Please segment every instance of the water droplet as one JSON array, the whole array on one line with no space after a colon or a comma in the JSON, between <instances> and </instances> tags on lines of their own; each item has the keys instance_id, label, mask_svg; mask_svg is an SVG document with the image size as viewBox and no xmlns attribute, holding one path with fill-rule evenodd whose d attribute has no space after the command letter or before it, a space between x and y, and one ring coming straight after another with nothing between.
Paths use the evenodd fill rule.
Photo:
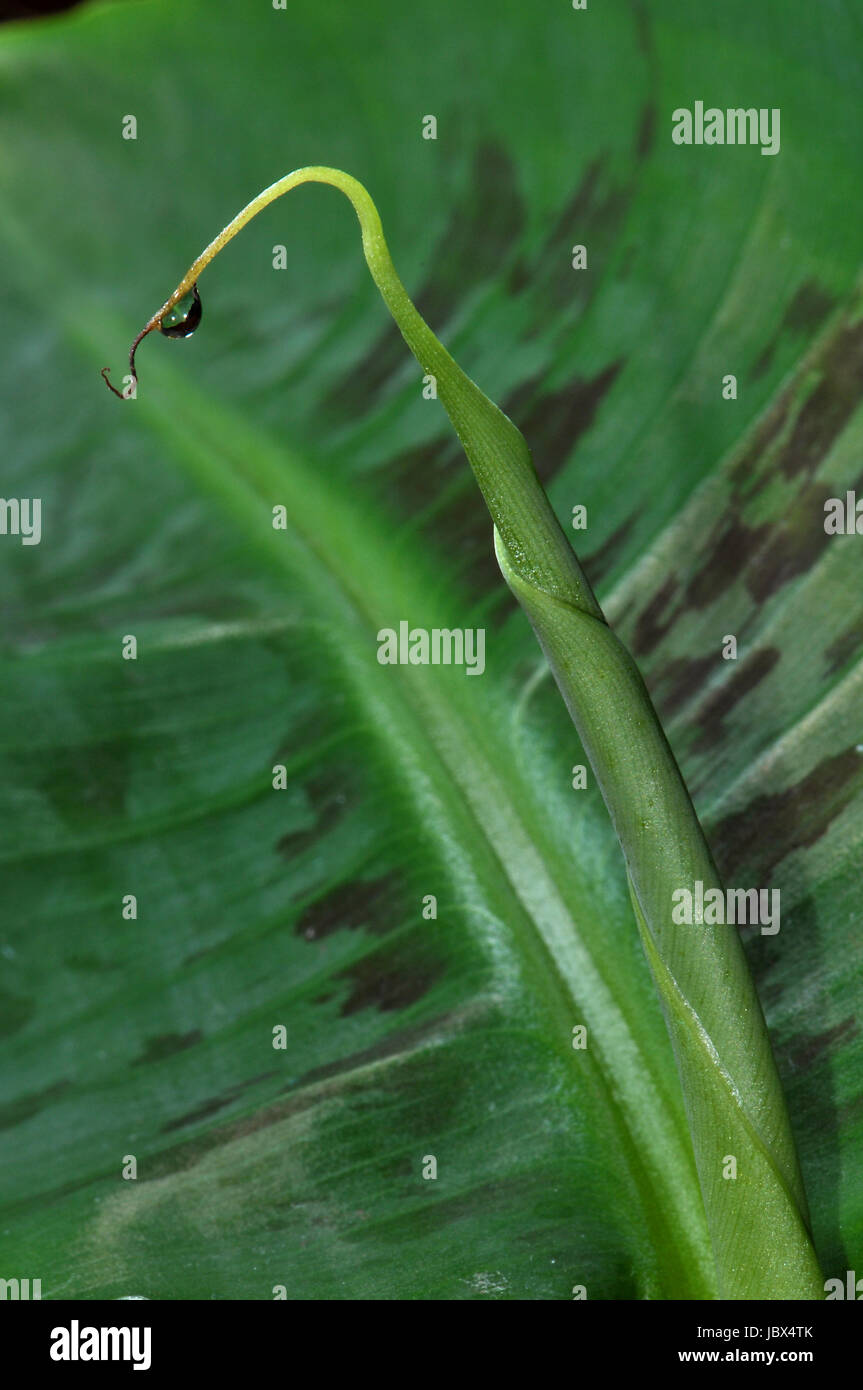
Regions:
<instances>
[{"instance_id":1,"label":"water droplet","mask_svg":"<svg viewBox=\"0 0 863 1390\"><path fill-rule=\"evenodd\" d=\"M202 319L202 306L197 286L193 285L190 291L173 306L163 317L159 324L160 331L166 336L173 338L185 338L194 333Z\"/></svg>"}]
</instances>

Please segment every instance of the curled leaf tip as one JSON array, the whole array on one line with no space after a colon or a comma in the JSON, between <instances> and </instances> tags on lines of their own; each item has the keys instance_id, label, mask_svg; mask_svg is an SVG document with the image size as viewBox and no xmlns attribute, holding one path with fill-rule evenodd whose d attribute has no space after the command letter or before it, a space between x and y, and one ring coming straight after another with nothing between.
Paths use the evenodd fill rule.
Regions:
<instances>
[{"instance_id":1,"label":"curled leaf tip","mask_svg":"<svg viewBox=\"0 0 863 1390\"><path fill-rule=\"evenodd\" d=\"M132 343L129 355L129 372L131 380L125 390L118 390L108 379L109 368L102 368L101 374L110 390L121 399L131 399L138 384L138 376L135 366L136 351L143 338L157 328L165 337L182 338L191 336L201 321L202 307L199 292L194 281L186 291L183 282L162 307L148 322Z\"/></svg>"},{"instance_id":2,"label":"curled leaf tip","mask_svg":"<svg viewBox=\"0 0 863 1390\"><path fill-rule=\"evenodd\" d=\"M117 397L124 400L132 399L138 384L138 376L135 365L135 360L137 349L143 338L156 328L161 326L160 319L164 309L159 314L153 317L145 326L133 341L129 354L129 370L130 382L124 390L119 390L109 379L110 367L103 367L100 374L108 387Z\"/></svg>"},{"instance_id":3,"label":"curled leaf tip","mask_svg":"<svg viewBox=\"0 0 863 1390\"><path fill-rule=\"evenodd\" d=\"M126 384L122 390L116 388L109 379L110 367L103 367L100 374L108 387L118 398L124 400L133 399L138 383L138 377L134 371L131 372Z\"/></svg>"},{"instance_id":4,"label":"curled leaf tip","mask_svg":"<svg viewBox=\"0 0 863 1390\"><path fill-rule=\"evenodd\" d=\"M110 369L109 367L103 367L100 373L108 388L117 396L122 399L124 399L123 393L115 387L109 379Z\"/></svg>"}]
</instances>

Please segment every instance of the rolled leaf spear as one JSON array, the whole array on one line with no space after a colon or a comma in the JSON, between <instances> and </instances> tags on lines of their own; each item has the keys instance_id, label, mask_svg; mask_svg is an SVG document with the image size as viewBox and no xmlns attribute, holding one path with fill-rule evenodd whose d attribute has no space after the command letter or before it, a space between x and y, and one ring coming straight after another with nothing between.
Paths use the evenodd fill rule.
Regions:
<instances>
[{"instance_id":1,"label":"rolled leaf spear","mask_svg":"<svg viewBox=\"0 0 863 1390\"><path fill-rule=\"evenodd\" d=\"M342 170L309 166L285 176L254 198L207 247L131 345L129 362L132 381L122 393L106 380L113 393L126 399L138 384L134 357L142 339L156 328L170 336L188 336L202 319L197 280L213 258L258 212L298 185L313 181L334 186L347 196L357 214L368 268L407 345L436 386L493 518L495 551L503 576L530 620L588 756L622 847L639 932L659 994L677 1062L722 1297L737 1299L823 1299L823 1279L813 1247L807 1203L785 1103L763 1015L735 925L682 925L672 922L673 893L680 889L721 889L718 874L682 778L636 664L609 626L536 474L527 443L512 421L464 374L417 312L392 264L375 206L363 185ZM736 1160L736 1179L726 1177L730 1157Z\"/></svg>"}]
</instances>

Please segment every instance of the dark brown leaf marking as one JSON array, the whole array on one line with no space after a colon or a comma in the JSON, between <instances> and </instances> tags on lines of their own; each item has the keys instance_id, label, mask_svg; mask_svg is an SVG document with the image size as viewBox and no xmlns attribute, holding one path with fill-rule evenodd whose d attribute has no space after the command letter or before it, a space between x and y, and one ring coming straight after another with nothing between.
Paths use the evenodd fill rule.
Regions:
<instances>
[{"instance_id":1,"label":"dark brown leaf marking","mask_svg":"<svg viewBox=\"0 0 863 1390\"><path fill-rule=\"evenodd\" d=\"M168 1133L198 1122L209 1117L234 1102L247 1090L259 1083L278 1074L274 1071L267 1071L235 1085L219 1096L209 1099L193 1110L180 1117L170 1121L163 1126L160 1133Z\"/></svg>"},{"instance_id":2,"label":"dark brown leaf marking","mask_svg":"<svg viewBox=\"0 0 863 1390\"><path fill-rule=\"evenodd\" d=\"M623 365L623 360L618 360L605 367L591 379L575 378L557 391L541 394L541 379L525 382L507 396L502 407L518 427L528 442L539 477L544 483L553 477L572 452L577 442L592 426L600 404L614 383Z\"/></svg>"},{"instance_id":3,"label":"dark brown leaf marking","mask_svg":"<svg viewBox=\"0 0 863 1390\"><path fill-rule=\"evenodd\" d=\"M311 1069L282 1089L291 1090L320 1082L402 1053L408 1053L421 1046L426 1039L437 1034L443 1021L441 1016L432 1021L406 1029L399 1029L372 1045L331 1062Z\"/></svg>"},{"instance_id":4,"label":"dark brown leaf marking","mask_svg":"<svg viewBox=\"0 0 863 1390\"><path fill-rule=\"evenodd\" d=\"M836 298L814 280L808 280L800 287L791 301L783 317L783 327L793 333L813 335L836 305Z\"/></svg>"},{"instance_id":5,"label":"dark brown leaf marking","mask_svg":"<svg viewBox=\"0 0 863 1390\"><path fill-rule=\"evenodd\" d=\"M206 1132L178 1142L169 1150L148 1157L147 1172L149 1179L161 1178L193 1167L213 1150L245 1138L321 1105L321 1091L310 1084L308 1076L283 1088L292 1092L283 1099L270 1103L248 1114L235 1117ZM391 1036L391 1040L401 1039L401 1046L406 1047L427 1034L435 1034L440 1022L438 1018L428 1022L423 1029L402 1030ZM398 1075L391 1083L397 1095L402 1082ZM417 1058L416 1054L411 1058L412 1076L417 1072ZM357 1053L354 1062L354 1066L360 1066L365 1053ZM350 1059L344 1059L344 1066L338 1065L337 1070L350 1070ZM434 1106L439 1119L441 1103L439 1096ZM389 1054L384 1042L381 1047L381 1056ZM458 1076L463 1074L463 1067L456 1076L454 1084L458 1084ZM363 1077L358 1077L358 1085L363 1085ZM177 1129L180 1122L174 1122L171 1127ZM267 1078L277 1073L266 1073ZM434 1075L440 1076L436 1068Z\"/></svg>"},{"instance_id":6,"label":"dark brown leaf marking","mask_svg":"<svg viewBox=\"0 0 863 1390\"><path fill-rule=\"evenodd\" d=\"M636 146L636 156L641 162L647 158L655 142L656 126L656 108L652 105L648 105L643 109L640 121Z\"/></svg>"},{"instance_id":7,"label":"dark brown leaf marking","mask_svg":"<svg viewBox=\"0 0 863 1390\"><path fill-rule=\"evenodd\" d=\"M277 1104L266 1106L250 1114L229 1120L216 1129L178 1142L170 1150L149 1156L147 1162L147 1178L152 1180L190 1169L213 1150L248 1136L279 1122L293 1114L309 1109L319 1102L319 1097L313 1092L307 1092ZM174 1131L181 1126L179 1122L172 1122Z\"/></svg>"},{"instance_id":8,"label":"dark brown leaf marking","mask_svg":"<svg viewBox=\"0 0 863 1390\"><path fill-rule=\"evenodd\" d=\"M689 582L681 600L679 612L689 607L700 609L708 607L738 579L749 558L762 539L770 533L770 524L766 523L756 528L746 525L736 514L722 518L714 528L709 544L711 548L702 564Z\"/></svg>"},{"instance_id":9,"label":"dark brown leaf marking","mask_svg":"<svg viewBox=\"0 0 863 1390\"><path fill-rule=\"evenodd\" d=\"M753 382L769 370L782 337L788 334L813 336L835 305L835 299L815 281L810 280L802 284L786 308L778 329L754 365L750 375Z\"/></svg>"},{"instance_id":10,"label":"dark brown leaf marking","mask_svg":"<svg viewBox=\"0 0 863 1390\"><path fill-rule=\"evenodd\" d=\"M532 319L524 334L528 338L547 332L549 320L553 325L562 317L567 324L586 310L597 288L605 262L610 255L628 202L628 194L615 187L604 188L602 182L603 158L596 158L587 169L577 189L556 218L538 254L531 261L521 258L509 276L507 287L512 295L528 291ZM575 273L571 263L571 247L583 243L588 249L588 268Z\"/></svg>"},{"instance_id":11,"label":"dark brown leaf marking","mask_svg":"<svg viewBox=\"0 0 863 1390\"><path fill-rule=\"evenodd\" d=\"M739 579L753 553L770 533L770 524L748 527L735 512L725 514L716 522L706 543L708 553L676 600L673 609L660 621L663 610L667 609L679 586L679 580L672 574L647 605L636 624L633 646L637 655L648 652L669 633L680 616L689 610L706 608ZM668 710L674 710L690 696L700 683L711 658L682 661L670 663L669 670L673 675L672 693L666 697Z\"/></svg>"},{"instance_id":12,"label":"dark brown leaf marking","mask_svg":"<svg viewBox=\"0 0 863 1390\"><path fill-rule=\"evenodd\" d=\"M553 223L539 253L532 263L521 257L509 275L508 286L510 293L517 294L527 289L549 292L551 283L559 283L559 262L563 259L571 289L579 295L583 292L584 273L580 273L576 285L571 284L571 262L565 253L571 245L578 242L574 229L580 228L597 202L600 167L600 160L595 160L586 170L580 183Z\"/></svg>"},{"instance_id":13,"label":"dark brown leaf marking","mask_svg":"<svg viewBox=\"0 0 863 1390\"><path fill-rule=\"evenodd\" d=\"M383 933L402 923L395 916L394 898L396 894L392 877L382 877L373 881L353 881L338 886L303 912L296 926L296 934L309 941L321 940L340 930L356 930L362 927L371 932Z\"/></svg>"},{"instance_id":14,"label":"dark brown leaf marking","mask_svg":"<svg viewBox=\"0 0 863 1390\"><path fill-rule=\"evenodd\" d=\"M824 530L824 504L828 497L835 495L832 489L820 483L811 485L798 495L780 522L771 529L768 538L745 571L745 581L748 589L756 601L763 603L793 579L812 568L831 538Z\"/></svg>"},{"instance_id":15,"label":"dark brown leaf marking","mask_svg":"<svg viewBox=\"0 0 863 1390\"><path fill-rule=\"evenodd\" d=\"M631 643L634 655L643 655L651 651L664 637L673 625L674 614L663 621L663 614L677 594L679 586L678 580L674 575L670 575L640 615L636 623Z\"/></svg>"},{"instance_id":16,"label":"dark brown leaf marking","mask_svg":"<svg viewBox=\"0 0 863 1390\"><path fill-rule=\"evenodd\" d=\"M721 658L718 652L697 658L676 658L666 663L661 676L657 682L658 688L656 697L657 703L665 716L673 714L694 696L710 673L716 669L716 664Z\"/></svg>"},{"instance_id":17,"label":"dark brown leaf marking","mask_svg":"<svg viewBox=\"0 0 863 1390\"><path fill-rule=\"evenodd\" d=\"M819 1034L798 1034L787 1042L780 1050L780 1055L794 1071L806 1071L821 1060L830 1050L858 1036L860 1030L856 1018L850 1016L834 1027Z\"/></svg>"},{"instance_id":18,"label":"dark brown leaf marking","mask_svg":"<svg viewBox=\"0 0 863 1390\"><path fill-rule=\"evenodd\" d=\"M202 1032L196 1029L185 1034L169 1033L158 1035L146 1040L144 1049L138 1057L131 1063L135 1066L155 1062L159 1062L176 1053L187 1049L200 1042L203 1036Z\"/></svg>"},{"instance_id":19,"label":"dark brown leaf marking","mask_svg":"<svg viewBox=\"0 0 863 1390\"><path fill-rule=\"evenodd\" d=\"M733 485L750 497L764 488L778 465L772 460L770 470L758 478L757 465L784 431L796 404L803 380L814 372L820 374L821 384L809 397L794 425L790 438L782 447L780 464L788 477L803 473L811 475L843 429L861 394L861 361L863 357L863 321L856 324L846 321L821 349L818 357L794 376L759 423L747 448L730 474Z\"/></svg>"},{"instance_id":20,"label":"dark brown leaf marking","mask_svg":"<svg viewBox=\"0 0 863 1390\"><path fill-rule=\"evenodd\" d=\"M825 651L824 656L826 664L825 675L829 677L834 675L851 661L863 645L863 619L858 613L849 625L839 634Z\"/></svg>"},{"instance_id":21,"label":"dark brown leaf marking","mask_svg":"<svg viewBox=\"0 0 863 1390\"><path fill-rule=\"evenodd\" d=\"M844 429L859 403L863 389L863 320L855 325L847 325L830 347L823 365L820 383L807 399L796 420L790 438L782 450L780 465L786 476L811 475Z\"/></svg>"},{"instance_id":22,"label":"dark brown leaf marking","mask_svg":"<svg viewBox=\"0 0 863 1390\"><path fill-rule=\"evenodd\" d=\"M754 363L750 373L750 380L754 382L760 379L769 369L773 360L781 334L777 333L771 340Z\"/></svg>"},{"instance_id":23,"label":"dark brown leaf marking","mask_svg":"<svg viewBox=\"0 0 863 1390\"><path fill-rule=\"evenodd\" d=\"M286 833L276 844L277 854L289 861L316 845L321 838L334 828L346 810L348 798L344 765L327 769L305 783L304 788L315 817L315 824L307 829Z\"/></svg>"},{"instance_id":24,"label":"dark brown leaf marking","mask_svg":"<svg viewBox=\"0 0 863 1390\"><path fill-rule=\"evenodd\" d=\"M382 1012L396 1011L415 1003L429 991L445 972L445 962L434 955L427 944L401 943L395 950L384 954L378 953L365 957L339 973L338 977L350 980L351 992L341 1006L340 1015L346 1017L367 1008L375 1008Z\"/></svg>"},{"instance_id":25,"label":"dark brown leaf marking","mask_svg":"<svg viewBox=\"0 0 863 1390\"><path fill-rule=\"evenodd\" d=\"M759 684L774 669L781 659L781 652L776 648L763 648L753 654L741 664L732 676L706 700L698 715L698 731L694 747L701 752L717 743L725 733L724 720L737 704Z\"/></svg>"},{"instance_id":26,"label":"dark brown leaf marking","mask_svg":"<svg viewBox=\"0 0 863 1390\"><path fill-rule=\"evenodd\" d=\"M621 557L627 540L641 514L635 513L620 524L597 549L588 555L579 556L583 567L592 584L596 586Z\"/></svg>"},{"instance_id":27,"label":"dark brown leaf marking","mask_svg":"<svg viewBox=\"0 0 863 1390\"><path fill-rule=\"evenodd\" d=\"M766 414L757 423L742 456L731 470L729 476L737 501L754 497L765 487L771 475L768 471L759 476L758 465L784 430L794 399L795 390L800 388L796 377L786 390L773 403Z\"/></svg>"},{"instance_id":28,"label":"dark brown leaf marking","mask_svg":"<svg viewBox=\"0 0 863 1390\"><path fill-rule=\"evenodd\" d=\"M675 609L664 624L663 637L689 605L698 609L709 605L742 574L751 594L760 602L776 594L787 583L810 569L822 553L828 539L823 527L823 504L832 493L828 484L809 482L863 397L863 322L845 325L823 348L819 361L806 367L806 375L817 373L820 380L802 406L786 440L770 458L770 450L788 426L801 386L801 374L796 376L757 427L745 453L730 474L734 494L729 508L712 530L706 558L694 574ZM784 516L752 527L743 521L739 509L766 487L780 470L788 479L798 479L799 491L789 499ZM810 316L826 307L815 289L797 296L787 312L788 325L802 327Z\"/></svg>"},{"instance_id":29,"label":"dark brown leaf marking","mask_svg":"<svg viewBox=\"0 0 863 1390\"><path fill-rule=\"evenodd\" d=\"M711 832L710 839L724 877L741 879L747 871L764 887L777 866L791 851L810 847L826 833L832 822L851 802L863 786L863 757L852 747L825 759L798 782L780 792L758 795L743 809L732 813L719 822Z\"/></svg>"},{"instance_id":30,"label":"dark brown leaf marking","mask_svg":"<svg viewBox=\"0 0 863 1390\"><path fill-rule=\"evenodd\" d=\"M5 1103L0 1107L0 1130L11 1128L37 1114L48 1105L69 1090L72 1084L70 1080L65 1079L48 1086L40 1091L32 1093L13 1101Z\"/></svg>"},{"instance_id":31,"label":"dark brown leaf marking","mask_svg":"<svg viewBox=\"0 0 863 1390\"><path fill-rule=\"evenodd\" d=\"M292 860L311 848L338 823L343 809L334 801L325 810L311 828L288 833L280 838L275 847L278 854L286 860Z\"/></svg>"},{"instance_id":32,"label":"dark brown leaf marking","mask_svg":"<svg viewBox=\"0 0 863 1390\"><path fill-rule=\"evenodd\" d=\"M650 58L655 54L652 31L645 0L634 0L632 12L639 49Z\"/></svg>"}]
</instances>

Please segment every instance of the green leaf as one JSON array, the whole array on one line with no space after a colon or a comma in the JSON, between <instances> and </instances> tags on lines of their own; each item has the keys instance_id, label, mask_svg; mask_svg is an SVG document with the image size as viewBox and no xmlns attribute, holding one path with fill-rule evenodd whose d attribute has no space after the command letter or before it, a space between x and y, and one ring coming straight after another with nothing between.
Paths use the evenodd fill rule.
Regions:
<instances>
[{"instance_id":1,"label":"green leaf","mask_svg":"<svg viewBox=\"0 0 863 1390\"><path fill-rule=\"evenodd\" d=\"M860 30L843 9L827 31L805 4L778 29L767 5L734 3L696 19L684 3L604 13L601 28L563 7L540 26L519 6L441 4L423 20L385 0L323 16L312 2L250 18L221 3L100 8L0 35L4 337L3 495L43 497L41 545L0 544L7 609L3 663L4 989L4 1264L43 1281L43 1296L269 1297L278 1283L293 1297L568 1297L577 1283L593 1298L716 1296L713 1262L673 1056L633 920L622 861L597 790L572 791L570 768L585 759L522 618L499 581L484 511L439 406L422 399L418 377L366 280L349 208L311 188L251 225L205 285L205 328L186 344L150 343L138 400L118 407L97 377L207 237L263 184L316 158L351 169L374 193L403 279L441 339L527 436L560 518L588 506L585 570L646 675L728 883L782 888L781 933L746 940L786 1087L825 1276L851 1269L863 1222L857 865L861 822L859 537L825 537L822 501L858 486L861 433L856 83ZM670 110L697 99L782 107L783 151L680 149L670 143ZM487 672L473 681L459 668L379 666L375 633L405 618L415 627L487 627ZM570 269L572 243L589 245L589 272ZM721 401L724 373L739 374L740 399ZM718 657L727 632L740 639L736 665ZM421 141L424 112L438 115L439 141ZM138 141L121 140L123 114L137 114ZM126 633L138 636L137 662L119 659ZM272 791L273 764L288 767L288 790ZM138 1157L137 1182L120 1178L126 1154ZM138 895L138 920L120 916L127 893ZM273 244L287 246L287 270L273 270ZM438 896L438 920L422 919L425 895ZM275 504L287 507L289 529L272 530ZM575 1025L588 1026L588 1048L572 1051ZM422 1179L424 1155L438 1158L437 1180Z\"/></svg>"}]
</instances>

